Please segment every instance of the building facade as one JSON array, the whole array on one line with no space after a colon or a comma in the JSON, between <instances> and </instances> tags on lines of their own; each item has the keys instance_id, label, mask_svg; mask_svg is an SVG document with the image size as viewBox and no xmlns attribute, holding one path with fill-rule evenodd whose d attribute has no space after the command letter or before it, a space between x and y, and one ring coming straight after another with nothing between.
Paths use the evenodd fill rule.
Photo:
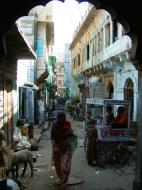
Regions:
<instances>
[{"instance_id":1,"label":"building facade","mask_svg":"<svg viewBox=\"0 0 142 190\"><path fill-rule=\"evenodd\" d=\"M35 99L36 99L42 95L44 98L46 104L46 106L49 98L48 85L49 72L51 75L51 70L49 65L49 59L52 55L52 47L54 43L54 23L52 20L52 4L49 4L48 7L41 6L37 6L31 9L29 12L28 16L27 16L20 18L21 24L22 29L23 27L23 31L27 38L29 42L35 51L37 56L37 59L35 60L34 67L34 73L30 72L30 77L35 79L32 82L36 84L39 88L39 89L36 94Z\"/></svg>"},{"instance_id":2,"label":"building facade","mask_svg":"<svg viewBox=\"0 0 142 190\"><path fill-rule=\"evenodd\" d=\"M64 57L63 55L59 55L57 56L56 69L56 77L57 91L57 95L66 96L66 89L64 83Z\"/></svg>"},{"instance_id":3,"label":"building facade","mask_svg":"<svg viewBox=\"0 0 142 190\"><path fill-rule=\"evenodd\" d=\"M133 59L135 46L132 42L132 40L129 36L125 35L125 31L121 24L113 21L109 13L104 10L96 10L95 7L91 7L89 12L82 24L78 27L73 40L70 47L72 54L72 66L73 76L75 80L78 85L78 87L83 105L85 106L86 98L94 98L123 100L126 99L131 101L131 119L136 121L137 100L138 86L137 82L138 80L138 73L136 68L132 61Z\"/></svg>"},{"instance_id":4,"label":"building facade","mask_svg":"<svg viewBox=\"0 0 142 190\"><path fill-rule=\"evenodd\" d=\"M14 126L15 126L18 115L18 110L17 89L17 60L19 59L23 59L26 57L33 59L35 59L35 54L30 45L26 39L20 28L17 24L13 24L10 29L6 32L4 40L5 46L5 53L3 57L0 61L0 129L4 130L6 134L8 144L12 143Z\"/></svg>"},{"instance_id":5,"label":"building facade","mask_svg":"<svg viewBox=\"0 0 142 190\"><path fill-rule=\"evenodd\" d=\"M37 55L36 68L36 83L40 88L41 94L45 93L44 92L46 82L45 79L47 79L48 75L48 57L52 55L52 46L54 43L54 23L52 20L52 5L51 3L48 7L38 6L30 10L29 15L34 17L36 22L35 44L35 46Z\"/></svg>"},{"instance_id":6,"label":"building facade","mask_svg":"<svg viewBox=\"0 0 142 190\"><path fill-rule=\"evenodd\" d=\"M69 44L65 44L64 60L64 83L66 90L66 94L67 98L71 99L69 98L71 98L72 90L72 82L73 84L72 72L71 57L71 51L69 49Z\"/></svg>"}]
</instances>

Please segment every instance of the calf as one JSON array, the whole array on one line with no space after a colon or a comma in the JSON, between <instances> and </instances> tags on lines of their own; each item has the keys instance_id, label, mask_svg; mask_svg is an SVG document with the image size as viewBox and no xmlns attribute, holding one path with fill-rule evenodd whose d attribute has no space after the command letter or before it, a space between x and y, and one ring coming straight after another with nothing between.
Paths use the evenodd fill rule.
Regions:
<instances>
[{"instance_id":1,"label":"calf","mask_svg":"<svg viewBox=\"0 0 142 190\"><path fill-rule=\"evenodd\" d=\"M22 150L15 152L11 152L10 150L8 151L9 150L4 150L4 159L9 167L8 168L9 171L7 173L8 176L10 169L12 173L12 177L15 178L15 170L16 172L16 178L18 178L18 172L19 164L24 164L24 168L22 174L23 177L26 171L27 166L28 162L31 169L31 177L33 177L33 156L31 152L29 150L25 149L26 150Z\"/></svg>"},{"instance_id":2,"label":"calf","mask_svg":"<svg viewBox=\"0 0 142 190\"><path fill-rule=\"evenodd\" d=\"M16 178L18 178L18 168L19 164L24 164L24 168L22 174L23 177L26 171L27 166L28 162L31 169L31 177L33 177L33 162L32 153L28 150L19 150L21 151L14 152L13 155L11 164L12 168L12 174L14 179L15 175L15 167L16 169Z\"/></svg>"}]
</instances>

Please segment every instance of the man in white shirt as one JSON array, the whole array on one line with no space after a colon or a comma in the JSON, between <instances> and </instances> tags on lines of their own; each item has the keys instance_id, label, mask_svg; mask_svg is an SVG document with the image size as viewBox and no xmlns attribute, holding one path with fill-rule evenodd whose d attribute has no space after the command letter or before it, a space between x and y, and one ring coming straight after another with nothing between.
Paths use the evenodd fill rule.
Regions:
<instances>
[{"instance_id":1,"label":"man in white shirt","mask_svg":"<svg viewBox=\"0 0 142 190\"><path fill-rule=\"evenodd\" d=\"M45 105L43 97L42 97L38 100L38 104L39 116L39 125L40 127L44 127L45 123Z\"/></svg>"},{"instance_id":2,"label":"man in white shirt","mask_svg":"<svg viewBox=\"0 0 142 190\"><path fill-rule=\"evenodd\" d=\"M15 145L15 149L17 150L26 149L24 148L28 149L31 148L31 145L27 137L28 136L22 135L21 129L22 131L22 127L25 127L25 125L24 121L23 121L19 119L18 118L16 125L13 135L13 140Z\"/></svg>"}]
</instances>

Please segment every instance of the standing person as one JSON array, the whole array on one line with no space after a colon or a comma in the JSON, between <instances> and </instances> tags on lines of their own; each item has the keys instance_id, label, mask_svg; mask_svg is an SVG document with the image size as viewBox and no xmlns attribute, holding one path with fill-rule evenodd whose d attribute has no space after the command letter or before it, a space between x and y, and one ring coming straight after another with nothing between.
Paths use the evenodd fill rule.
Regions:
<instances>
[{"instance_id":1,"label":"standing person","mask_svg":"<svg viewBox=\"0 0 142 190\"><path fill-rule=\"evenodd\" d=\"M76 119L79 119L81 114L80 103L81 102L78 102L75 109L76 117Z\"/></svg>"},{"instance_id":2,"label":"standing person","mask_svg":"<svg viewBox=\"0 0 142 190\"><path fill-rule=\"evenodd\" d=\"M42 95L38 101L38 105L39 115L39 127L42 127L43 128L45 124L45 105L44 100Z\"/></svg>"},{"instance_id":3,"label":"standing person","mask_svg":"<svg viewBox=\"0 0 142 190\"><path fill-rule=\"evenodd\" d=\"M85 129L87 134L87 145L86 150L88 165L95 166L97 164L98 160L97 147L98 135L97 130L95 126L95 120L91 119L93 120L90 120L87 128Z\"/></svg>"},{"instance_id":4,"label":"standing person","mask_svg":"<svg viewBox=\"0 0 142 190\"><path fill-rule=\"evenodd\" d=\"M83 123L83 127L86 131L86 129L89 125L90 120L91 122L92 116L91 118L91 113L92 112L88 111L85 113L85 117ZM86 153L87 142L88 138L88 137L86 133L84 143L84 149Z\"/></svg>"},{"instance_id":5,"label":"standing person","mask_svg":"<svg viewBox=\"0 0 142 190\"><path fill-rule=\"evenodd\" d=\"M72 149L71 142L71 138L73 135L70 122L66 120L66 116L64 112L63 111L59 111L57 114L57 118L56 122L53 123L51 130L51 140L53 149L52 150L52 161L54 162L56 173L59 178L63 189L65 189L66 184L68 180L68 177L70 173L71 167Z\"/></svg>"},{"instance_id":6,"label":"standing person","mask_svg":"<svg viewBox=\"0 0 142 190\"><path fill-rule=\"evenodd\" d=\"M85 113L84 124L84 128L87 128L90 121L91 121L92 117L91 118L91 113L92 112L88 111Z\"/></svg>"},{"instance_id":7,"label":"standing person","mask_svg":"<svg viewBox=\"0 0 142 190\"><path fill-rule=\"evenodd\" d=\"M114 122L115 118L113 112L112 113L113 110L111 106L107 106L106 112L105 115L105 123L106 125L110 125Z\"/></svg>"}]
</instances>

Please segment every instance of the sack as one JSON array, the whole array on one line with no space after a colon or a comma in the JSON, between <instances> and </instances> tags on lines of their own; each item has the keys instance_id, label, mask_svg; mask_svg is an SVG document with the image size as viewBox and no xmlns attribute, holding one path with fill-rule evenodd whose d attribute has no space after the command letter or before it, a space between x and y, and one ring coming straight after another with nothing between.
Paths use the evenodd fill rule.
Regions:
<instances>
[{"instance_id":1,"label":"sack","mask_svg":"<svg viewBox=\"0 0 142 190\"><path fill-rule=\"evenodd\" d=\"M77 147L78 143L77 137L74 133L73 136L71 138L71 143L72 149L74 152Z\"/></svg>"}]
</instances>

